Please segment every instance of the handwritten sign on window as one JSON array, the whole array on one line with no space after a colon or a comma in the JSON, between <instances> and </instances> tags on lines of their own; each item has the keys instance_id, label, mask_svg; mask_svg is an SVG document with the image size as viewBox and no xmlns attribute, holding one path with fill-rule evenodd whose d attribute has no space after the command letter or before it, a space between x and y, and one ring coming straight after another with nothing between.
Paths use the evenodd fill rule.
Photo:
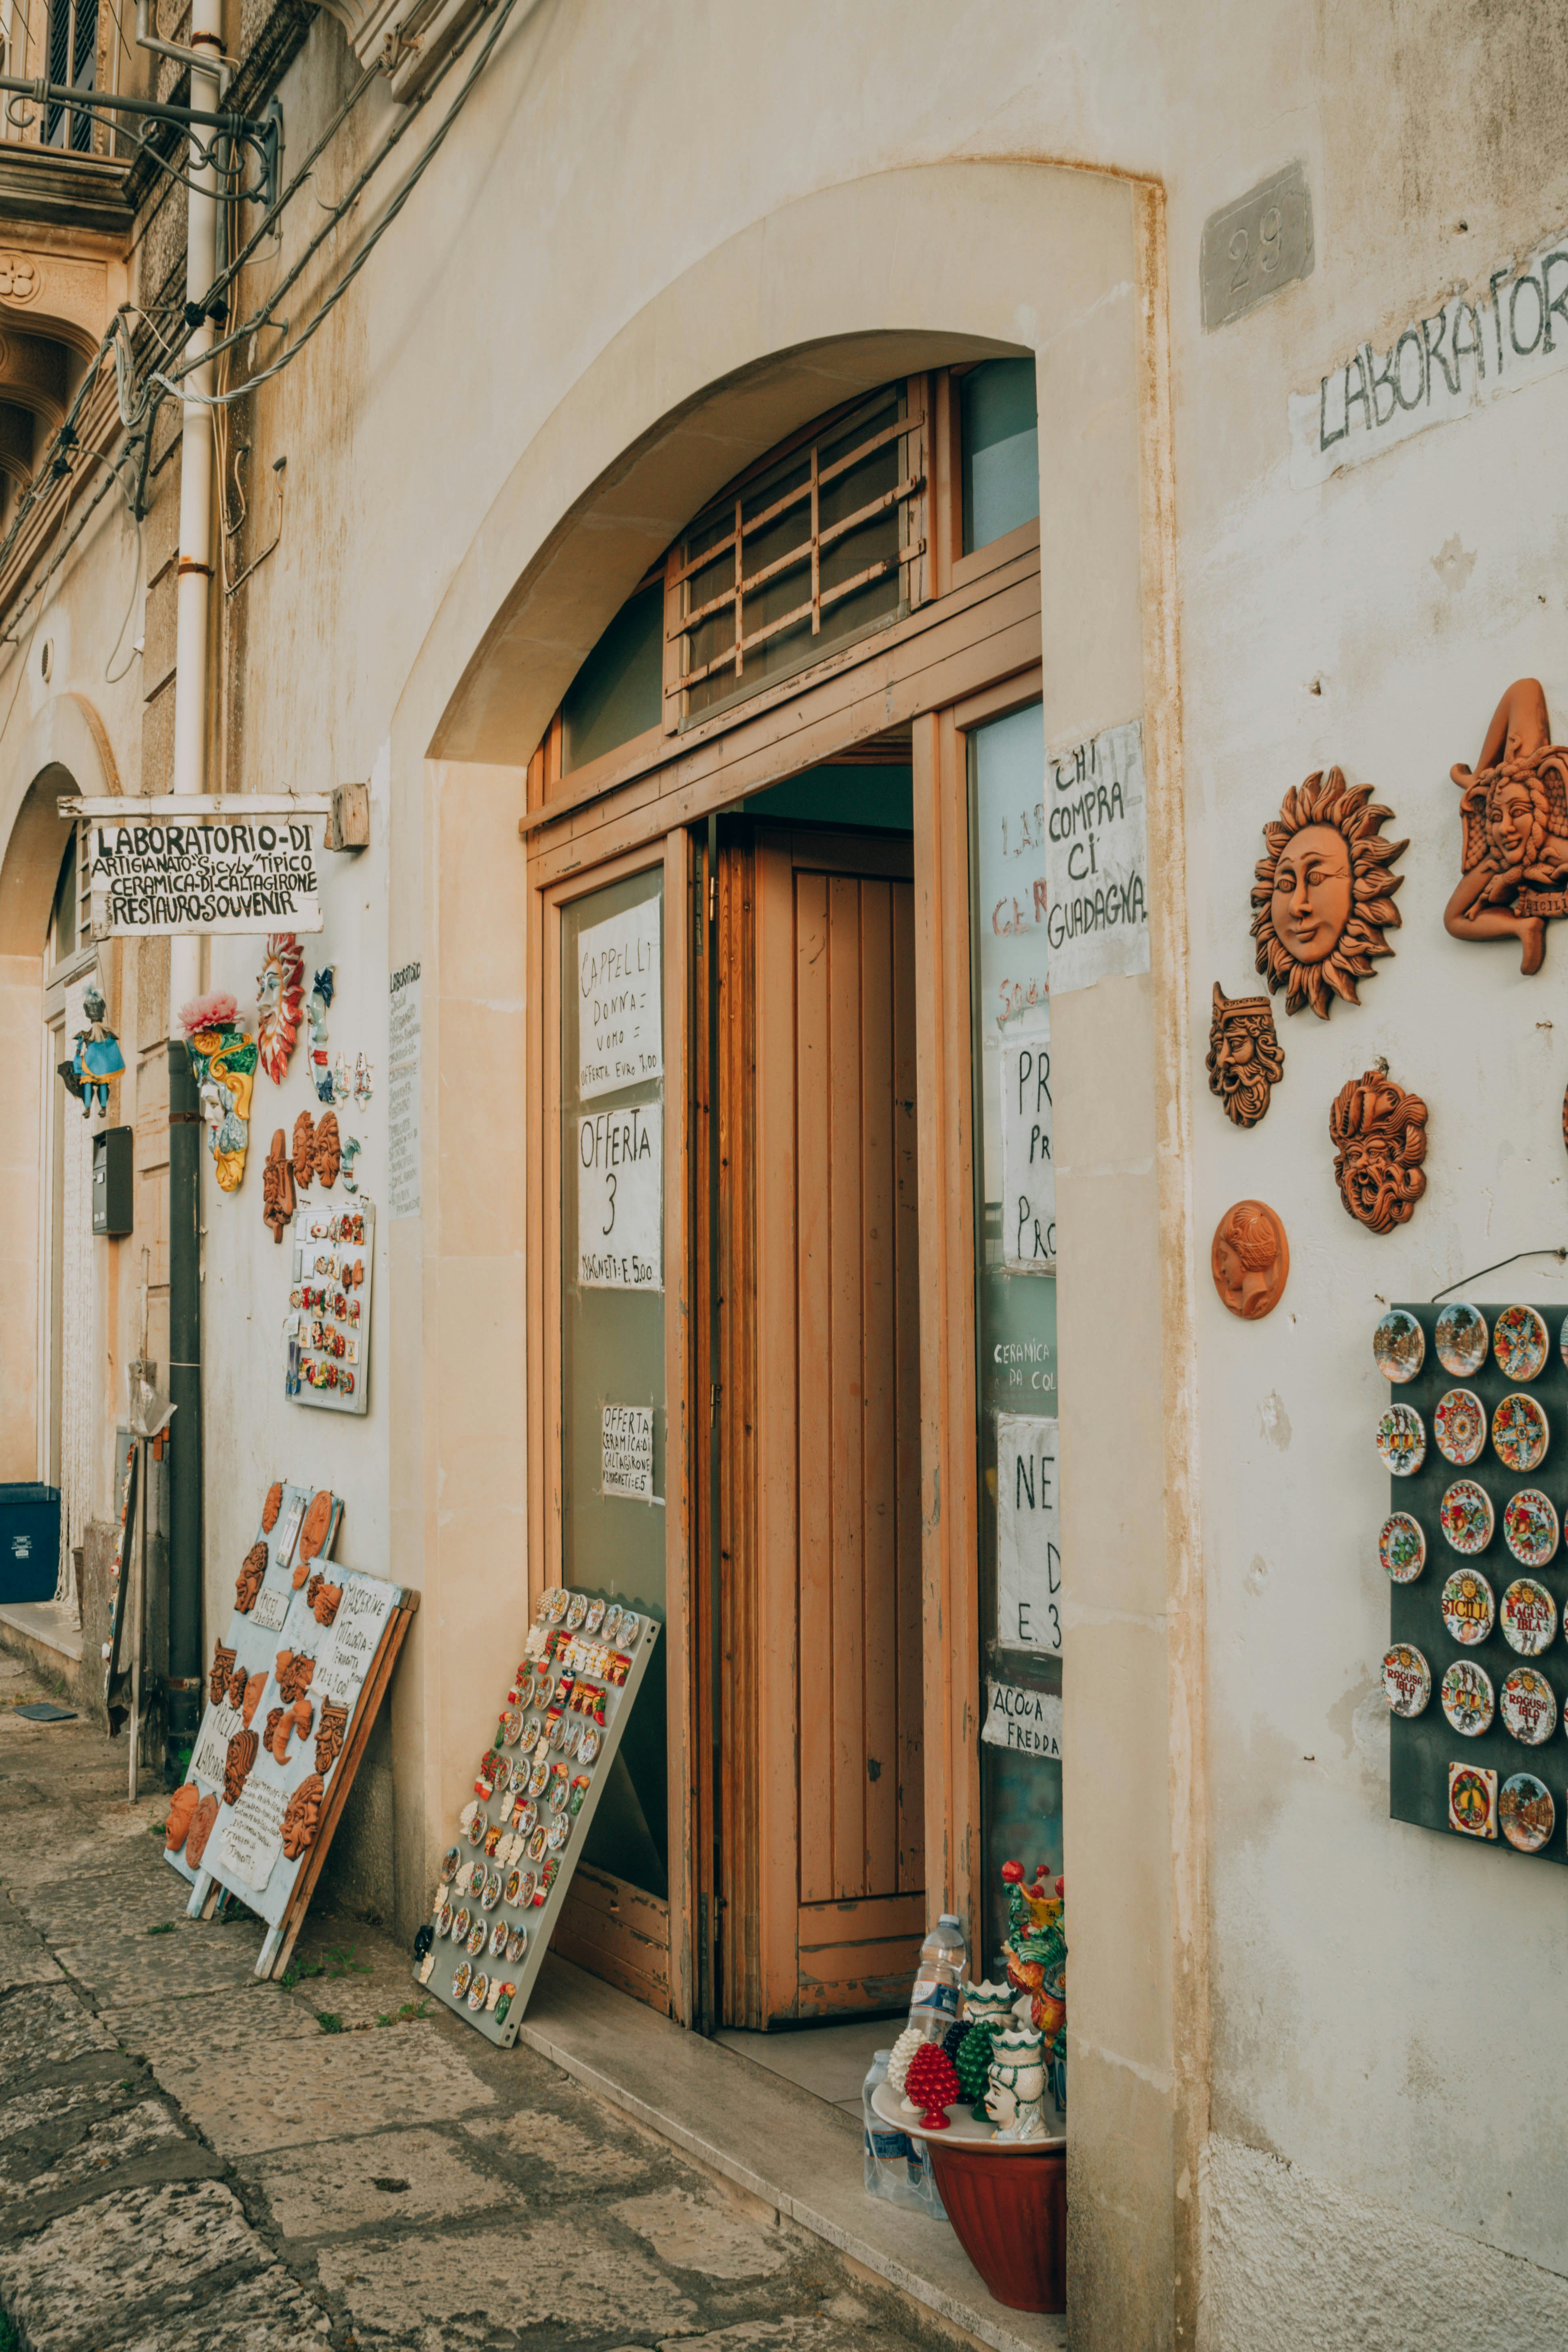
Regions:
<instances>
[{"instance_id":1,"label":"handwritten sign on window","mask_svg":"<svg viewBox=\"0 0 1568 2352\"><path fill-rule=\"evenodd\" d=\"M997 1524L997 1642L1005 1647L1058 1654L1062 1646L1060 1603L1062 1582L1058 1473L1058 1423L1056 1418L997 1414L996 1511Z\"/></svg>"},{"instance_id":2,"label":"handwritten sign on window","mask_svg":"<svg viewBox=\"0 0 1568 2352\"><path fill-rule=\"evenodd\" d=\"M578 946L579 1097L583 1099L663 1076L660 930L661 902L656 896L582 931Z\"/></svg>"},{"instance_id":3,"label":"handwritten sign on window","mask_svg":"<svg viewBox=\"0 0 1568 2352\"><path fill-rule=\"evenodd\" d=\"M657 1290L662 1289L662 1105L652 1103L581 1117L578 1123L578 1283L584 1286Z\"/></svg>"},{"instance_id":4,"label":"handwritten sign on window","mask_svg":"<svg viewBox=\"0 0 1568 2352\"><path fill-rule=\"evenodd\" d=\"M1051 993L1089 986L1104 978L1148 971L1150 960L1146 800L1142 756L1142 719L1110 727L1091 739L1058 747L1046 756L1047 929Z\"/></svg>"},{"instance_id":5,"label":"handwritten sign on window","mask_svg":"<svg viewBox=\"0 0 1568 2352\"><path fill-rule=\"evenodd\" d=\"M602 1492L605 1496L654 1501L654 1415L651 1408L605 1403L602 1412Z\"/></svg>"},{"instance_id":6,"label":"handwritten sign on window","mask_svg":"<svg viewBox=\"0 0 1568 2352\"><path fill-rule=\"evenodd\" d=\"M1003 1040L1000 1055L1002 1163L1002 1235L1005 1263L1011 1266L1053 1266L1056 1260L1056 1209L1051 1109L1049 1005L1040 1007L1042 1024L1031 1036Z\"/></svg>"}]
</instances>

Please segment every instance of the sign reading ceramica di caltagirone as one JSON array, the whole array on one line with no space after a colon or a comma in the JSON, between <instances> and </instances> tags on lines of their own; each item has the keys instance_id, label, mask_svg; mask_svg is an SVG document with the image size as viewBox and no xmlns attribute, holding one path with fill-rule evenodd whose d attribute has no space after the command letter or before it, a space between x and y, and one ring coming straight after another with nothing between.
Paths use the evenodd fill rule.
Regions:
<instances>
[{"instance_id":1,"label":"sign reading ceramica di caltagirone","mask_svg":"<svg viewBox=\"0 0 1568 2352\"><path fill-rule=\"evenodd\" d=\"M1047 925L1050 991L1055 996L1111 976L1145 972L1150 967L1146 802L1141 719L1111 727L1092 738L1047 750L1046 757L1046 835Z\"/></svg>"},{"instance_id":2,"label":"sign reading ceramica di caltagirone","mask_svg":"<svg viewBox=\"0 0 1568 2352\"><path fill-rule=\"evenodd\" d=\"M169 797L143 800L66 804L81 818L81 857L88 872L92 933L97 937L310 932L321 930L318 862L326 803L294 799Z\"/></svg>"}]
</instances>

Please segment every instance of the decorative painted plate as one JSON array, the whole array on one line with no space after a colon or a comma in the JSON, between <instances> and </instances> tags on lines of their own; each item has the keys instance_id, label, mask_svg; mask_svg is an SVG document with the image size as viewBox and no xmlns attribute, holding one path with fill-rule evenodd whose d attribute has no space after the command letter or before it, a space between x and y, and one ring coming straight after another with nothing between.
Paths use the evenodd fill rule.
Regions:
<instances>
[{"instance_id":1,"label":"decorative painted plate","mask_svg":"<svg viewBox=\"0 0 1568 2352\"><path fill-rule=\"evenodd\" d=\"M621 1612L619 1604L613 1601L607 1605L599 1629L605 1641L613 1643L616 1639L620 1626ZM1568 1333L1568 1324L1564 1330Z\"/></svg>"},{"instance_id":2,"label":"decorative painted plate","mask_svg":"<svg viewBox=\"0 0 1568 2352\"><path fill-rule=\"evenodd\" d=\"M1392 1383L1405 1383L1420 1372L1425 1357L1426 1340L1422 1326L1407 1309L1391 1308L1374 1330L1373 1346L1377 1367Z\"/></svg>"},{"instance_id":3,"label":"decorative painted plate","mask_svg":"<svg viewBox=\"0 0 1568 2352\"><path fill-rule=\"evenodd\" d=\"M446 1851L441 1866L441 1878L444 1885L452 1885L461 1862L460 1849L453 1845Z\"/></svg>"},{"instance_id":4,"label":"decorative painted plate","mask_svg":"<svg viewBox=\"0 0 1568 2352\"><path fill-rule=\"evenodd\" d=\"M1393 1513L1384 1523L1378 1539L1378 1559L1386 1575L1394 1581L1408 1583L1418 1578L1426 1563L1426 1538L1419 1524L1411 1514L1401 1511Z\"/></svg>"},{"instance_id":5,"label":"decorative painted plate","mask_svg":"<svg viewBox=\"0 0 1568 2352\"><path fill-rule=\"evenodd\" d=\"M621 1647L627 1653L635 1652L642 1633L643 1622L636 1612L623 1609L619 1638Z\"/></svg>"},{"instance_id":6,"label":"decorative painted plate","mask_svg":"<svg viewBox=\"0 0 1568 2352\"><path fill-rule=\"evenodd\" d=\"M1531 1578L1521 1576L1507 1586L1500 1603L1500 1619L1505 1640L1517 1654L1529 1658L1541 1654L1552 1642L1557 1629L1557 1608L1553 1598L1544 1586Z\"/></svg>"},{"instance_id":7,"label":"decorative painted plate","mask_svg":"<svg viewBox=\"0 0 1568 2352\"><path fill-rule=\"evenodd\" d=\"M504 1957L509 1935L509 1924L504 1918L497 1918L490 1928L489 1942L489 1954L493 1960Z\"/></svg>"},{"instance_id":8,"label":"decorative painted plate","mask_svg":"<svg viewBox=\"0 0 1568 2352\"><path fill-rule=\"evenodd\" d=\"M1393 1476L1411 1475L1422 1466L1426 1450L1426 1433L1420 1414L1412 1406L1401 1403L1391 1405L1379 1418L1374 1439L1380 1456ZM626 1629L623 1622L622 1641L627 1641Z\"/></svg>"},{"instance_id":9,"label":"decorative painted plate","mask_svg":"<svg viewBox=\"0 0 1568 2352\"><path fill-rule=\"evenodd\" d=\"M1489 1727L1495 1712L1495 1696L1490 1678L1481 1667L1468 1660L1453 1662L1445 1672L1440 1687L1440 1702L1445 1717L1453 1730L1468 1738L1479 1737Z\"/></svg>"},{"instance_id":10,"label":"decorative painted plate","mask_svg":"<svg viewBox=\"0 0 1568 2352\"><path fill-rule=\"evenodd\" d=\"M489 1828L488 1816L483 1807L479 1805L468 1823L467 1832L470 1844L477 1847L483 1844Z\"/></svg>"},{"instance_id":11,"label":"decorative painted plate","mask_svg":"<svg viewBox=\"0 0 1568 2352\"><path fill-rule=\"evenodd\" d=\"M457 1968L452 1983L452 1996L455 2000L461 2000L467 1993L472 1976L470 1964L465 1960Z\"/></svg>"},{"instance_id":12,"label":"decorative painted plate","mask_svg":"<svg viewBox=\"0 0 1568 2352\"><path fill-rule=\"evenodd\" d=\"M1551 1432L1545 1410L1535 1397L1517 1392L1504 1397L1492 1415L1492 1440L1498 1455L1508 1468L1521 1473L1534 1470L1544 1457Z\"/></svg>"},{"instance_id":13,"label":"decorative painted plate","mask_svg":"<svg viewBox=\"0 0 1568 2352\"><path fill-rule=\"evenodd\" d=\"M1432 1685L1429 1664L1421 1651L1406 1644L1396 1644L1384 1654L1382 1667L1383 1686L1390 1710L1406 1719L1421 1716L1429 1703Z\"/></svg>"},{"instance_id":14,"label":"decorative painted plate","mask_svg":"<svg viewBox=\"0 0 1568 2352\"><path fill-rule=\"evenodd\" d=\"M588 1597L581 1592L574 1592L571 1595L564 1621L568 1632L574 1632L583 1625L588 1612Z\"/></svg>"},{"instance_id":15,"label":"decorative painted plate","mask_svg":"<svg viewBox=\"0 0 1568 2352\"><path fill-rule=\"evenodd\" d=\"M480 1895L481 1908L487 1912L494 1910L500 1901L503 1883L501 1871L499 1866L489 1874Z\"/></svg>"},{"instance_id":16,"label":"decorative painted plate","mask_svg":"<svg viewBox=\"0 0 1568 2352\"><path fill-rule=\"evenodd\" d=\"M520 1923L510 1929L506 1950L506 1956L510 1964L515 1967L521 1962L526 1952L528 1937L527 1927Z\"/></svg>"},{"instance_id":17,"label":"decorative painted plate","mask_svg":"<svg viewBox=\"0 0 1568 2352\"><path fill-rule=\"evenodd\" d=\"M465 1906L458 1909L454 1915L449 1931L451 1939L456 1945L466 1942L472 1922L470 1911Z\"/></svg>"},{"instance_id":18,"label":"decorative painted plate","mask_svg":"<svg viewBox=\"0 0 1568 2352\"><path fill-rule=\"evenodd\" d=\"M1527 1745L1542 1745L1553 1736L1557 1720L1557 1705L1552 1688L1540 1670L1529 1665L1513 1668L1503 1681L1499 1703L1503 1725L1515 1738Z\"/></svg>"},{"instance_id":19,"label":"decorative painted plate","mask_svg":"<svg viewBox=\"0 0 1568 2352\"><path fill-rule=\"evenodd\" d=\"M1466 1387L1454 1387L1446 1391L1433 1412L1433 1434L1439 1453L1451 1464L1467 1468L1479 1457L1487 1440L1487 1415L1485 1407L1477 1393Z\"/></svg>"},{"instance_id":20,"label":"decorative painted plate","mask_svg":"<svg viewBox=\"0 0 1568 2352\"><path fill-rule=\"evenodd\" d=\"M1455 1481L1443 1496L1438 1513L1444 1534L1452 1548L1462 1554L1472 1557L1485 1549L1494 1531L1495 1518L1490 1496L1475 1482L1466 1478Z\"/></svg>"},{"instance_id":21,"label":"decorative painted plate","mask_svg":"<svg viewBox=\"0 0 1568 2352\"><path fill-rule=\"evenodd\" d=\"M476 1918L467 1941L467 1950L469 1958L477 1958L483 1954L487 1939L488 1931L483 1918Z\"/></svg>"},{"instance_id":22,"label":"decorative painted plate","mask_svg":"<svg viewBox=\"0 0 1568 2352\"><path fill-rule=\"evenodd\" d=\"M469 2009L476 2011L482 2008L489 1988L489 1977L485 1972L479 1972L474 1976L467 1997Z\"/></svg>"},{"instance_id":23,"label":"decorative painted plate","mask_svg":"<svg viewBox=\"0 0 1568 2352\"><path fill-rule=\"evenodd\" d=\"M1439 1605L1449 1636L1463 1646L1475 1646L1486 1639L1492 1630L1496 1617L1495 1597L1489 1581L1477 1569L1462 1569L1454 1572L1444 1584Z\"/></svg>"},{"instance_id":24,"label":"decorative painted plate","mask_svg":"<svg viewBox=\"0 0 1568 2352\"><path fill-rule=\"evenodd\" d=\"M1537 1569L1546 1566L1556 1553L1561 1537L1557 1511L1548 1496L1538 1488L1523 1488L1512 1495L1503 1510L1503 1532L1509 1550L1524 1567Z\"/></svg>"},{"instance_id":25,"label":"decorative painted plate","mask_svg":"<svg viewBox=\"0 0 1568 2352\"><path fill-rule=\"evenodd\" d=\"M1497 1775L1494 1770L1450 1762L1448 1808L1450 1829L1459 1833L1495 1841L1497 1834L1496 1801L1497 1794Z\"/></svg>"},{"instance_id":26,"label":"decorative painted plate","mask_svg":"<svg viewBox=\"0 0 1568 2352\"><path fill-rule=\"evenodd\" d=\"M1498 1366L1509 1379L1521 1382L1532 1380L1542 1371L1549 1350L1549 1338L1545 1323L1536 1309L1526 1306L1511 1306L1500 1314L1493 1328L1493 1346Z\"/></svg>"},{"instance_id":27,"label":"decorative painted plate","mask_svg":"<svg viewBox=\"0 0 1568 2352\"><path fill-rule=\"evenodd\" d=\"M1556 1827L1554 1801L1542 1780L1531 1773L1518 1773L1504 1781L1499 1796L1499 1819L1504 1838L1520 1852L1536 1853L1549 1843Z\"/></svg>"},{"instance_id":28,"label":"decorative painted plate","mask_svg":"<svg viewBox=\"0 0 1568 2352\"><path fill-rule=\"evenodd\" d=\"M1480 1370L1486 1363L1491 1341L1487 1321L1481 1311L1466 1302L1452 1302L1444 1307L1436 1321L1434 1336L1436 1352L1443 1368L1457 1378L1467 1378Z\"/></svg>"}]
</instances>

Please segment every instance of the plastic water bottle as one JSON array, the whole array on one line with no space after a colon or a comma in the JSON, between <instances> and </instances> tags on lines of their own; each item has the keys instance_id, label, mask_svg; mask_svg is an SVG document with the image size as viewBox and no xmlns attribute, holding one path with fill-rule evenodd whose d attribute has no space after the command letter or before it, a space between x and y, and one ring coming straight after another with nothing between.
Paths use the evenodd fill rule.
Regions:
<instances>
[{"instance_id":1,"label":"plastic water bottle","mask_svg":"<svg viewBox=\"0 0 1568 2352\"><path fill-rule=\"evenodd\" d=\"M877 2051L863 2085L863 2112L865 2142L864 2183L868 2193L897 2204L912 2202L910 2186L910 2168L916 2151L907 2134L886 2122L873 2108L873 2092L886 2079L890 2050Z\"/></svg>"},{"instance_id":2,"label":"plastic water bottle","mask_svg":"<svg viewBox=\"0 0 1568 2352\"><path fill-rule=\"evenodd\" d=\"M910 2022L931 2041L940 2042L958 2017L961 1987L966 1972L966 1945L962 1927L956 1916L944 1914L928 1933L922 1945L911 1997Z\"/></svg>"}]
</instances>

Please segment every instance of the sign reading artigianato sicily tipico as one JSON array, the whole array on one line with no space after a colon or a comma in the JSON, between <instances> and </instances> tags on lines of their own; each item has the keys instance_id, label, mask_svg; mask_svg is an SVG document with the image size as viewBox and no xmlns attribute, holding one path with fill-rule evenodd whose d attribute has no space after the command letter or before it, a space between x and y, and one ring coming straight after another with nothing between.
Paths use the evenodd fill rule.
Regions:
<instances>
[{"instance_id":1,"label":"sign reading artigianato sicily tipico","mask_svg":"<svg viewBox=\"0 0 1568 2352\"><path fill-rule=\"evenodd\" d=\"M318 865L324 820L331 804L327 796L191 795L143 799L61 800L61 814L78 818L81 830L80 856L88 877L93 937L321 931Z\"/></svg>"}]
</instances>

